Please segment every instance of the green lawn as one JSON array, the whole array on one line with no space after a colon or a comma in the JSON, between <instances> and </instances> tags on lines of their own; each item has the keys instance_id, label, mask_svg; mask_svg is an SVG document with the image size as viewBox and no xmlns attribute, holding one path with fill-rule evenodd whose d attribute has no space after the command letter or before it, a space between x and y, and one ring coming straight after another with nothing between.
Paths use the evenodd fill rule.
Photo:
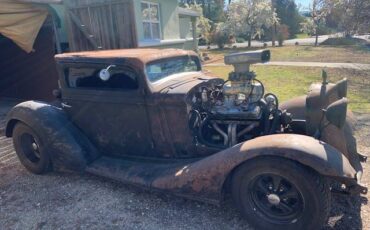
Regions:
<instances>
[{"instance_id":1,"label":"green lawn","mask_svg":"<svg viewBox=\"0 0 370 230\"><path fill-rule=\"evenodd\" d=\"M290 98L301 95L306 94L308 88L311 83L321 81L321 68L307 67L290 67L268 66L253 66L252 70L256 72L258 79L262 81L266 88L266 92L270 92L274 93L279 97L280 101L284 101ZM344 69L327 69L328 75L331 82L337 81L345 77L349 80L349 84L348 97L350 101L350 107L353 111L363 113L370 113L370 73L363 71ZM205 69L220 77L227 78L229 72L232 71L232 67L227 66L207 67Z\"/></svg>"},{"instance_id":2,"label":"green lawn","mask_svg":"<svg viewBox=\"0 0 370 230\"><path fill-rule=\"evenodd\" d=\"M305 33L299 33L301 34L297 34L295 35L297 39L310 38L311 36Z\"/></svg>"},{"instance_id":3,"label":"green lawn","mask_svg":"<svg viewBox=\"0 0 370 230\"><path fill-rule=\"evenodd\" d=\"M272 57L270 61L299 61L322 62L328 62L351 63L365 63L370 64L370 48L366 48L365 46L351 45L353 46L320 46L316 47L312 46L295 46L273 47L266 47L271 50ZM254 49L243 48L233 49L228 49L227 48L220 50L203 50L202 52L208 53L212 60L206 62L208 63L223 62L223 57L225 54L245 51Z\"/></svg>"}]
</instances>

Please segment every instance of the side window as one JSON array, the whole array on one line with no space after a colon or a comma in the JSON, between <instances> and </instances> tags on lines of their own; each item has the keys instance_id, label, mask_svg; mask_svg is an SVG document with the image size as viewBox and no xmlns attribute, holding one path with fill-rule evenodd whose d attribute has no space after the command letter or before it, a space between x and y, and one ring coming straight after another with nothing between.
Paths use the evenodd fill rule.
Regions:
<instances>
[{"instance_id":1,"label":"side window","mask_svg":"<svg viewBox=\"0 0 370 230\"><path fill-rule=\"evenodd\" d=\"M101 71L101 68L80 68L72 67L67 69L66 69L65 73L67 82L69 87L72 88L98 89L111 90L133 90L138 89L139 85L137 75L130 71L118 68L110 69L110 78L104 82L99 76L99 72Z\"/></svg>"}]
</instances>

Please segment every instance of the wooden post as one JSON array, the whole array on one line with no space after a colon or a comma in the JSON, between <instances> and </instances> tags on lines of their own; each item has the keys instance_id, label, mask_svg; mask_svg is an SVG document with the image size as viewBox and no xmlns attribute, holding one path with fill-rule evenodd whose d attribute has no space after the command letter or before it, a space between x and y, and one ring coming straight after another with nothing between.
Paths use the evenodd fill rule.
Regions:
<instances>
[{"instance_id":1,"label":"wooden post","mask_svg":"<svg viewBox=\"0 0 370 230\"><path fill-rule=\"evenodd\" d=\"M53 33L54 32L56 46L57 54L63 53L62 52L60 41L58 30L56 24L56 19L54 14L50 14L52 15Z\"/></svg>"},{"instance_id":2,"label":"wooden post","mask_svg":"<svg viewBox=\"0 0 370 230\"><path fill-rule=\"evenodd\" d=\"M193 50L197 52L198 52L198 42L196 30L198 28L196 27L197 17L191 17L192 30L193 42Z\"/></svg>"}]
</instances>

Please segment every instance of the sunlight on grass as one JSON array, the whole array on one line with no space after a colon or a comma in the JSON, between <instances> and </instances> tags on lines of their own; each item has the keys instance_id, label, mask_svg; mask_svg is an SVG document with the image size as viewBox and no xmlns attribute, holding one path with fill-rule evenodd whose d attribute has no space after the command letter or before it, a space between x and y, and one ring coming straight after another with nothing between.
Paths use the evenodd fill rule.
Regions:
<instances>
[{"instance_id":1,"label":"sunlight on grass","mask_svg":"<svg viewBox=\"0 0 370 230\"><path fill-rule=\"evenodd\" d=\"M306 45L308 46L295 46L273 47L267 47L271 52L272 56L271 61L299 61L322 62L328 62L351 63L370 63L370 49L363 46L341 46L337 47L331 46L320 46L316 47ZM201 51L208 53L211 58L212 63L214 59L218 62L222 62L225 54L240 52L251 50L262 49L260 48L239 48L235 49L209 50Z\"/></svg>"},{"instance_id":2,"label":"sunlight on grass","mask_svg":"<svg viewBox=\"0 0 370 230\"><path fill-rule=\"evenodd\" d=\"M310 38L311 36L305 33L302 33L298 34L295 35L297 40L298 39Z\"/></svg>"},{"instance_id":3,"label":"sunlight on grass","mask_svg":"<svg viewBox=\"0 0 370 230\"><path fill-rule=\"evenodd\" d=\"M258 79L262 81L266 88L266 92L270 92L276 94L281 101L284 101L296 96L306 94L311 83L322 81L321 76L322 68L308 67L297 67L263 66L253 66L252 70L256 72ZM370 73L363 71L343 69L327 69L330 81L335 82L346 77L349 81L348 97L350 101L350 108L356 112L370 112ZM205 69L220 77L227 79L229 71L232 71L232 67L227 66L207 67Z\"/></svg>"}]
</instances>

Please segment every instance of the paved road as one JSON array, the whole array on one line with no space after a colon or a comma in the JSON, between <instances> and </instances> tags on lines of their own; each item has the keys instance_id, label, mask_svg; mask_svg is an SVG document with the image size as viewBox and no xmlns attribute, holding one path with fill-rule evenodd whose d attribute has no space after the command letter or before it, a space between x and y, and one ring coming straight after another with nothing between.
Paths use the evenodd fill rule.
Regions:
<instances>
[{"instance_id":1,"label":"paved road","mask_svg":"<svg viewBox=\"0 0 370 230\"><path fill-rule=\"evenodd\" d=\"M313 45L315 42L315 37L309 37L311 38L295 39L284 40L284 45L295 45L296 41L297 42L301 45ZM270 41L266 42L253 40L251 43L251 46L254 47L263 47L265 42L268 46L272 46L272 42ZM248 46L248 42L243 42L245 43L235 43L231 45L234 46L235 46L239 48L243 48ZM329 35L322 35L324 36L319 36L319 40L318 38L319 43L323 42L324 41L330 37ZM199 46L199 49L207 49L207 46ZM217 47L217 45L211 45L211 49L216 49Z\"/></svg>"},{"instance_id":2,"label":"paved road","mask_svg":"<svg viewBox=\"0 0 370 230\"><path fill-rule=\"evenodd\" d=\"M276 66L291 66L314 67L318 67L337 68L353 69L360 70L370 70L370 64L354 63L333 63L313 62L286 62L274 61L276 62L259 63L254 65L271 66L271 65ZM212 63L208 64L203 65L205 66L225 66L225 64L223 63Z\"/></svg>"},{"instance_id":3,"label":"paved road","mask_svg":"<svg viewBox=\"0 0 370 230\"><path fill-rule=\"evenodd\" d=\"M297 42L301 45L314 45L315 41L315 37L313 35L313 37L297 39L289 39L284 41L284 45L289 46L295 45L296 41ZM253 40L251 43L252 48L253 47L263 47L265 42L269 47L273 46L271 41L266 42ZM330 37L334 37L341 36L341 34L334 34L330 35L325 35L319 36L318 41L320 43L324 41ZM235 43L231 45L239 48L243 48L248 47L248 42L243 42L245 43ZM366 41L370 41L370 35L357 35L353 37L368 40ZM211 49L218 49L217 45L211 45ZM199 49L207 49L207 46L199 46ZM277 41L276 44L278 44Z\"/></svg>"}]
</instances>

